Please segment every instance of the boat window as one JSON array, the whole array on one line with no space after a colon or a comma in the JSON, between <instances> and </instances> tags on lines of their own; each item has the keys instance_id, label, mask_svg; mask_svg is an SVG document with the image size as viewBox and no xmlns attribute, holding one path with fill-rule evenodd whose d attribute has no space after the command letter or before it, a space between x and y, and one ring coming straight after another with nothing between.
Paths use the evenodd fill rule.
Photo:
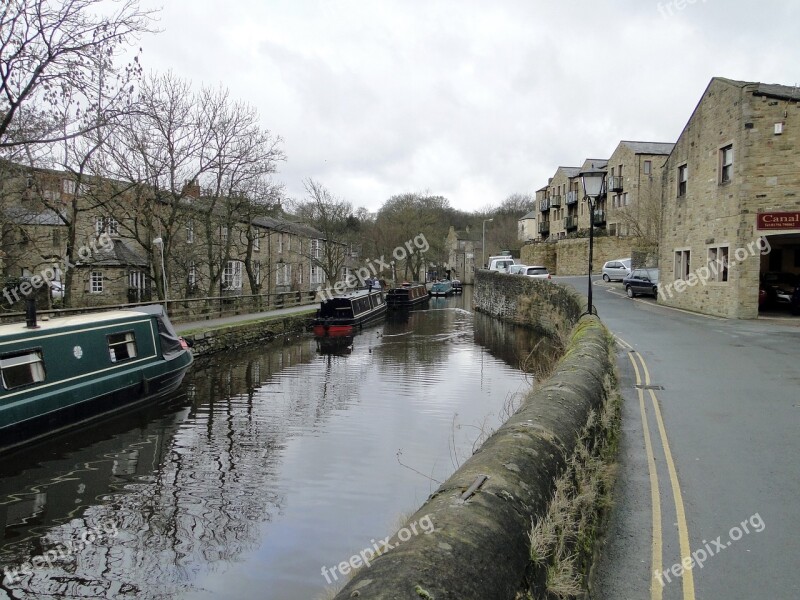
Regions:
<instances>
[{"instance_id":1,"label":"boat window","mask_svg":"<svg viewBox=\"0 0 800 600\"><path fill-rule=\"evenodd\" d=\"M108 335L108 342L111 361L112 363L126 360L137 357L137 351L134 333L130 332L116 333Z\"/></svg>"},{"instance_id":2,"label":"boat window","mask_svg":"<svg viewBox=\"0 0 800 600\"><path fill-rule=\"evenodd\" d=\"M2 375L2 382L5 389L12 389L23 386L45 381L45 372L41 350L29 350L27 351L4 355L0 359L0 372Z\"/></svg>"}]
</instances>

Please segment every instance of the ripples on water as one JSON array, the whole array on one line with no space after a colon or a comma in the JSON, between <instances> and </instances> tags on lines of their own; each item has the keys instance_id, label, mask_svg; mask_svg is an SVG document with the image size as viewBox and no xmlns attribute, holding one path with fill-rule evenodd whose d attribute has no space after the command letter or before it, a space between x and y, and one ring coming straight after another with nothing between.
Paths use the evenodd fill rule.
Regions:
<instances>
[{"instance_id":1,"label":"ripples on water","mask_svg":"<svg viewBox=\"0 0 800 600\"><path fill-rule=\"evenodd\" d=\"M4 582L3 589L13 598L316 598L327 585L320 568L338 564L396 529L400 515L412 513L471 453L476 440L505 420L509 398L527 389L528 381L515 367L531 346L529 336L461 308L462 298L432 303L432 310L413 312L366 330L335 348L320 347L308 339L235 353L196 368L186 377L185 395L169 405L156 406L41 445L1 462L0 514L5 522L0 550L0 565L12 569L51 549L62 554L20 576L18 583ZM111 532L80 548L84 531Z\"/></svg>"}]
</instances>

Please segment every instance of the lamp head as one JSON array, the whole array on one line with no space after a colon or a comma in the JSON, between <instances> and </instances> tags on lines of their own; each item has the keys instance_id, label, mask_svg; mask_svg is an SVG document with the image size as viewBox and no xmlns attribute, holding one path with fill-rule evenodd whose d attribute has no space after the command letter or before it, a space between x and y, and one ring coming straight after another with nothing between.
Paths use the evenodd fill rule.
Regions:
<instances>
[{"instance_id":1,"label":"lamp head","mask_svg":"<svg viewBox=\"0 0 800 600\"><path fill-rule=\"evenodd\" d=\"M590 199L595 200L602 194L606 175L606 171L603 169L595 168L593 164L587 169L579 173L582 180L584 191L584 195Z\"/></svg>"}]
</instances>

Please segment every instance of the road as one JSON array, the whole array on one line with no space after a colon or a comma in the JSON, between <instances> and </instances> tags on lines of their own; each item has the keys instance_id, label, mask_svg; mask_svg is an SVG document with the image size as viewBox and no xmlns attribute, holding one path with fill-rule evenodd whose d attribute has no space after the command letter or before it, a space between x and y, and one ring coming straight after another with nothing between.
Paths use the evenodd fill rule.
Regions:
<instances>
[{"instance_id":1,"label":"road","mask_svg":"<svg viewBox=\"0 0 800 600\"><path fill-rule=\"evenodd\" d=\"M593 572L592 599L705 599L800 598L800 391L800 320L729 321L660 307L651 299L627 299L620 284L607 284L598 279L593 286L594 304L602 320L619 340L619 372L624 401L618 478L608 532ZM585 278L556 278L585 293ZM681 561L694 568L683 571Z\"/></svg>"}]
</instances>

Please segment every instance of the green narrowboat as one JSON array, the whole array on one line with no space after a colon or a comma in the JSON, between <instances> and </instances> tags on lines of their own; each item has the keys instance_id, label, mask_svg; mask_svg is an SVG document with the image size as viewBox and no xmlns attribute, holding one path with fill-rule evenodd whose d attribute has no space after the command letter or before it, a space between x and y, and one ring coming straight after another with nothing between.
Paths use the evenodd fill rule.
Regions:
<instances>
[{"instance_id":1,"label":"green narrowboat","mask_svg":"<svg viewBox=\"0 0 800 600\"><path fill-rule=\"evenodd\" d=\"M117 410L162 397L177 389L193 360L192 354L185 341L178 336L160 304L129 310L121 310L59 318L36 323L35 312L26 324L0 325L0 452L24 443Z\"/></svg>"}]
</instances>

